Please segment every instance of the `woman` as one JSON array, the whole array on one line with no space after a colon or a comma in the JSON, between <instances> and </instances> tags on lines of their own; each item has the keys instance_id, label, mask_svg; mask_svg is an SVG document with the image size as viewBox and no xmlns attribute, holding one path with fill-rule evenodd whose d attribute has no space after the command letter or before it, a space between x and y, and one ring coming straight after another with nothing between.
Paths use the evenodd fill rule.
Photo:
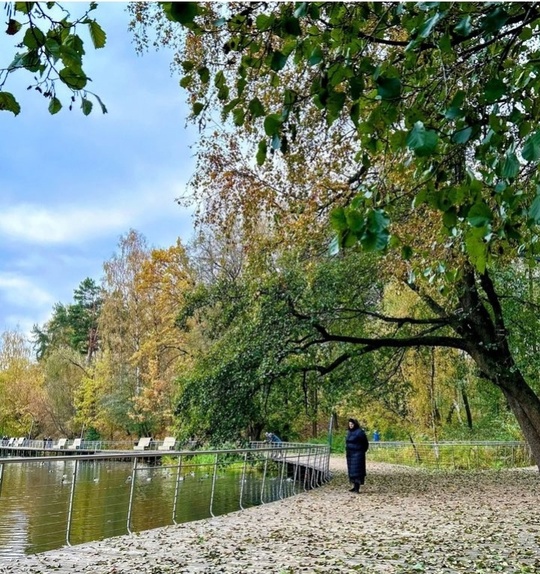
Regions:
<instances>
[{"instance_id":1,"label":"woman","mask_svg":"<svg viewBox=\"0 0 540 574\"><path fill-rule=\"evenodd\" d=\"M359 422L355 419L351 418L348 422L349 428L346 439L346 455L349 479L354 487L349 491L358 493L361 484L363 485L365 481L366 471L366 459L365 454L369 447L369 443L366 434L360 427Z\"/></svg>"}]
</instances>

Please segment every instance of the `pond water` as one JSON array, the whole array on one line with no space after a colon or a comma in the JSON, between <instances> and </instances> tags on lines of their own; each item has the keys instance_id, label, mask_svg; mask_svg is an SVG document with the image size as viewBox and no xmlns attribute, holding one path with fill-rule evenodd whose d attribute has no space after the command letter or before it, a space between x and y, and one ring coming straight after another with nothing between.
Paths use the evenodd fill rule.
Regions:
<instances>
[{"instance_id":1,"label":"pond water","mask_svg":"<svg viewBox=\"0 0 540 574\"><path fill-rule=\"evenodd\" d=\"M74 465L74 460L30 462L4 465L0 496L0 558L40 552L66 545L70 499L73 495L69 540L72 545L128 533L128 518L131 531L135 532L176 523L192 521L230 512L294 494L294 485L278 468L264 475L253 467L245 471L240 467L218 470L214 482L212 467L182 466L179 475L177 466L139 466L133 481L132 476L132 462L104 461L81 461L78 466L75 488L71 487ZM132 495L132 510L129 516L129 502Z\"/></svg>"}]
</instances>

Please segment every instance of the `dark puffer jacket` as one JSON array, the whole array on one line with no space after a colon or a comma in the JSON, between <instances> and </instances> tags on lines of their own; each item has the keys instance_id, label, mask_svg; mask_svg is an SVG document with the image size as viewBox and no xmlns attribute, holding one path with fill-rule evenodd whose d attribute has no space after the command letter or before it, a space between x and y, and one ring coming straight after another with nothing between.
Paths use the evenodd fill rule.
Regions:
<instances>
[{"instance_id":1,"label":"dark puffer jacket","mask_svg":"<svg viewBox=\"0 0 540 574\"><path fill-rule=\"evenodd\" d=\"M366 458L365 454L369 447L369 443L365 432L360 428L356 428L348 431L346 439L346 453L349 481L362 483L363 485L366 474Z\"/></svg>"}]
</instances>

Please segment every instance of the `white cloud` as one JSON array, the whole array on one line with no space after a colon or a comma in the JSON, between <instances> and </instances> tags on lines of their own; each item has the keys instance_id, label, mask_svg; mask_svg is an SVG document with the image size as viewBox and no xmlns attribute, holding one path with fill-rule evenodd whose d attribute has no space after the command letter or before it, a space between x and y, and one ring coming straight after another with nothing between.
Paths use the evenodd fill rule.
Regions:
<instances>
[{"instance_id":1,"label":"white cloud","mask_svg":"<svg viewBox=\"0 0 540 574\"><path fill-rule=\"evenodd\" d=\"M18 275L11 273L0 273L0 297L10 304L22 307L39 309L45 307L51 307L55 300L53 296L48 292L36 285L34 280Z\"/></svg>"},{"instance_id":2,"label":"white cloud","mask_svg":"<svg viewBox=\"0 0 540 574\"><path fill-rule=\"evenodd\" d=\"M114 229L129 225L130 215L129 210L123 209L113 209L73 206L69 206L62 208L47 208L43 206L27 203L4 208L0 216L0 233L10 239L32 243L45 244L74 243L87 238L109 232Z\"/></svg>"},{"instance_id":3,"label":"white cloud","mask_svg":"<svg viewBox=\"0 0 540 574\"><path fill-rule=\"evenodd\" d=\"M9 240L41 245L68 244L74 245L82 242L112 234L121 234L132 228L139 229L147 223L157 223L163 218L169 220L177 216L179 220L183 215L182 209L173 202L179 194L182 186L177 180L170 184L163 182L147 183L137 190L124 190L115 194L106 202L95 196L96 202L90 205L42 205L34 203L22 203L2 206L0 214L0 235Z\"/></svg>"}]
</instances>

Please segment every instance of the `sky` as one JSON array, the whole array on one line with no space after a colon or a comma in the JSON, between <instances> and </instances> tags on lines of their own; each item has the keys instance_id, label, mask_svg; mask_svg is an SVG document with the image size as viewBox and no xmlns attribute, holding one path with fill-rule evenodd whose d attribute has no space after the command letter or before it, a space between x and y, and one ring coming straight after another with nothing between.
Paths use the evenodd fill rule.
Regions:
<instances>
[{"instance_id":1,"label":"sky","mask_svg":"<svg viewBox=\"0 0 540 574\"><path fill-rule=\"evenodd\" d=\"M170 70L171 54L166 51L151 51L141 56L136 54L128 23L127 3L102 3L92 14L107 33L107 43L104 49L95 50L89 38L85 41L85 72L92 80L88 87L99 95L109 111L104 115L95 104L90 116L84 116L78 106L70 112L63 97L64 108L56 115L49 115L47 100L37 92L25 90L33 79L27 71L14 72L4 90L14 93L23 108L18 116L0 110L0 332L14 330L29 334L34 324L43 325L50 317L55 303L72 304L74 291L86 277L101 281L103 265L116 251L120 237L133 229L144 235L151 247L170 247L179 238L187 242L193 233L191 212L175 203L175 199L185 193L187 183L195 168L192 146L197 136L195 128L185 126L188 110L178 77L173 77ZM7 66L15 54L14 39L0 28L0 69ZM70 5L74 12L88 4Z\"/></svg>"}]
</instances>

